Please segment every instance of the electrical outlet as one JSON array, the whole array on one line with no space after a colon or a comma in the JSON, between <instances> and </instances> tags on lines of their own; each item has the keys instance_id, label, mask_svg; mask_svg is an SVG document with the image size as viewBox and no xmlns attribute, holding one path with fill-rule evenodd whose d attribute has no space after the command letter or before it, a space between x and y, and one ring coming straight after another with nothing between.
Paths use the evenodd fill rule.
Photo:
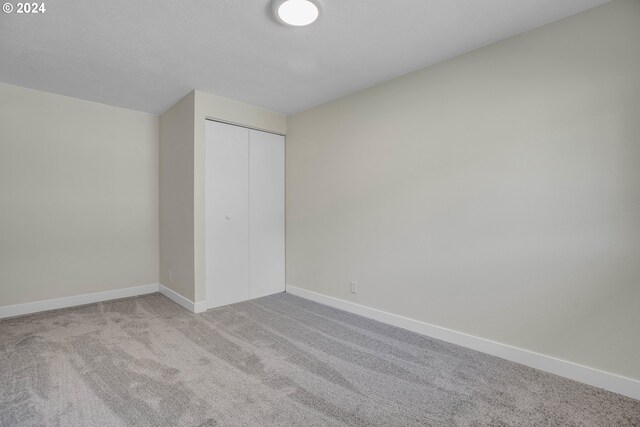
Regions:
<instances>
[{"instance_id":1,"label":"electrical outlet","mask_svg":"<svg viewBox=\"0 0 640 427\"><path fill-rule=\"evenodd\" d=\"M168 270L169 280L171 283L172 281L172 270Z\"/></svg>"},{"instance_id":2,"label":"electrical outlet","mask_svg":"<svg viewBox=\"0 0 640 427\"><path fill-rule=\"evenodd\" d=\"M357 294L357 282L355 281L351 281L350 284L350 292L353 294Z\"/></svg>"}]
</instances>

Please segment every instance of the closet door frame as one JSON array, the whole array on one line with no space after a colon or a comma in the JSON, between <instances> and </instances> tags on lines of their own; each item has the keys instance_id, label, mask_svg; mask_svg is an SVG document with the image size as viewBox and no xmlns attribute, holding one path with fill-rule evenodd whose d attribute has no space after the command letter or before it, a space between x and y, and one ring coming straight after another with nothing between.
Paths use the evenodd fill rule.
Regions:
<instances>
[{"instance_id":1,"label":"closet door frame","mask_svg":"<svg viewBox=\"0 0 640 427\"><path fill-rule=\"evenodd\" d=\"M282 190L284 194L283 201L283 221L284 225L283 236L283 287L282 291L286 291L286 135L284 134L256 127L247 126L240 123L232 122L207 116L205 119L205 199L207 199L208 191L207 181L209 176L207 165L207 151L208 141L206 128L208 122L213 122L221 124L239 127L250 131L257 131L275 135L282 137L284 157L283 162L283 186ZM221 304L215 301L215 295L212 294L212 288L210 281L209 272L205 268L205 299L207 309L218 307L226 304ZM209 205L210 201L205 200L205 266L209 262L207 254L211 252L207 241L210 225L208 215ZM250 167L250 159L247 157L247 167ZM250 226L250 221L247 221L247 230ZM247 198L250 193L250 189L247 190ZM247 242L249 251L250 242ZM250 151L250 139L248 143ZM251 265L249 265L249 272L251 269ZM250 206L249 208L249 216L250 214ZM250 183L250 177L248 179Z\"/></svg>"}]
</instances>

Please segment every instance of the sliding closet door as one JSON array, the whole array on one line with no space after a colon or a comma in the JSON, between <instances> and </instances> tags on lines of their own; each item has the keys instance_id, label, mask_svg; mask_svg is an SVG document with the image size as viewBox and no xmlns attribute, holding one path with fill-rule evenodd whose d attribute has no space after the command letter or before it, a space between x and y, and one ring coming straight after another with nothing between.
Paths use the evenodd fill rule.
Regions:
<instances>
[{"instance_id":1,"label":"sliding closet door","mask_svg":"<svg viewBox=\"0 0 640 427\"><path fill-rule=\"evenodd\" d=\"M241 127L206 121L206 144L205 148L206 164L206 267L207 299L211 308L249 299L249 242L248 217L249 207L248 192L249 184L248 180L249 130Z\"/></svg>"},{"instance_id":2,"label":"sliding closet door","mask_svg":"<svg viewBox=\"0 0 640 427\"><path fill-rule=\"evenodd\" d=\"M264 132L250 130L249 180L249 243L250 265L250 297L254 298L285 291L285 164L284 137Z\"/></svg>"}]
</instances>

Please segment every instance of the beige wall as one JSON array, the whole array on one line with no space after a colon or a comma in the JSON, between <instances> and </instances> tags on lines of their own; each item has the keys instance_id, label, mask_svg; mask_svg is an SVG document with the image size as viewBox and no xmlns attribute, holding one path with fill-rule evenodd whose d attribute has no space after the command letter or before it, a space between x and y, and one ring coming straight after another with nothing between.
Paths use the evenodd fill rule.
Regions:
<instances>
[{"instance_id":1,"label":"beige wall","mask_svg":"<svg viewBox=\"0 0 640 427\"><path fill-rule=\"evenodd\" d=\"M152 115L0 83L0 306L16 304L156 283L158 278L158 118Z\"/></svg>"},{"instance_id":2,"label":"beige wall","mask_svg":"<svg viewBox=\"0 0 640 427\"><path fill-rule=\"evenodd\" d=\"M287 118L287 284L292 285L437 325L640 380L640 77L640 0L620 0ZM350 280L358 280L359 293L353 296L348 290Z\"/></svg>"},{"instance_id":3,"label":"beige wall","mask_svg":"<svg viewBox=\"0 0 640 427\"><path fill-rule=\"evenodd\" d=\"M204 276L205 260L205 168L204 161L205 139L205 118L215 119L283 134L286 128L286 119L284 115L240 102L198 91L193 91L160 117L160 282L194 303L206 301ZM169 280L169 270L173 272Z\"/></svg>"},{"instance_id":4,"label":"beige wall","mask_svg":"<svg viewBox=\"0 0 640 427\"><path fill-rule=\"evenodd\" d=\"M160 117L160 167L159 174L160 196L160 283L193 302L194 296L194 190L193 170L194 162L193 140L194 136L194 93L191 92Z\"/></svg>"}]
</instances>

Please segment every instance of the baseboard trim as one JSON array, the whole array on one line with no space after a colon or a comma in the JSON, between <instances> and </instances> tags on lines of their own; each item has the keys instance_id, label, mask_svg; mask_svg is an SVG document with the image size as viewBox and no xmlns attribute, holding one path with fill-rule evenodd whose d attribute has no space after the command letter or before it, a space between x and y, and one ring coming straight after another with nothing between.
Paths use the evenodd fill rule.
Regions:
<instances>
[{"instance_id":1,"label":"baseboard trim","mask_svg":"<svg viewBox=\"0 0 640 427\"><path fill-rule=\"evenodd\" d=\"M427 336L502 358L560 376L640 400L640 381L542 354L448 329L369 307L293 286L287 285L285 292L313 301L418 333Z\"/></svg>"},{"instance_id":2,"label":"baseboard trim","mask_svg":"<svg viewBox=\"0 0 640 427\"><path fill-rule=\"evenodd\" d=\"M172 290L158 283L147 285L90 293L59 298L32 302L0 307L0 319L71 307L142 295L159 292L184 308L194 313L200 313L206 311L206 302L199 302L195 303Z\"/></svg>"},{"instance_id":3,"label":"baseboard trim","mask_svg":"<svg viewBox=\"0 0 640 427\"><path fill-rule=\"evenodd\" d=\"M159 292L174 302L186 309L194 313L200 313L206 311L206 302L194 302L188 299L176 292L161 284L159 286Z\"/></svg>"},{"instance_id":4,"label":"baseboard trim","mask_svg":"<svg viewBox=\"0 0 640 427\"><path fill-rule=\"evenodd\" d=\"M150 284L148 285L138 286L125 288L78 295L47 300L38 301L7 306L0 307L0 319L5 318L18 316L40 312L65 308L130 297L158 292L159 288L159 284Z\"/></svg>"}]
</instances>

